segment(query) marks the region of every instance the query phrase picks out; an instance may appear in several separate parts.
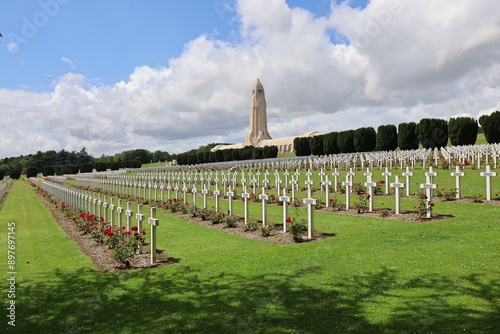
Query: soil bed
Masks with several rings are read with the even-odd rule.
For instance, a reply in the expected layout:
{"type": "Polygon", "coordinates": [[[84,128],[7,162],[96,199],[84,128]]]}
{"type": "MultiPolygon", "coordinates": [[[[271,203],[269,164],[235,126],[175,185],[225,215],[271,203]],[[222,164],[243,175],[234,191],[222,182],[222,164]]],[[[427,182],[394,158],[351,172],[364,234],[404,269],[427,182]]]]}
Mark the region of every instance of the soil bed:
{"type": "Polygon", "coordinates": [[[84,234],[76,228],[76,224],[70,219],[64,216],[62,212],[58,208],[56,203],[51,203],[47,198],[35,191],[37,196],[50,212],[63,231],[75,242],[83,253],[88,256],[99,270],[106,272],[113,272],[123,270],[156,267],[170,264],[176,261],[161,250],[157,250],[157,261],[154,265],[150,263],[150,249],[149,245],[143,246],[142,254],[135,255],[131,260],[129,267],[113,260],[111,255],[112,251],[105,245],[100,245],[88,234],[84,234]]]}

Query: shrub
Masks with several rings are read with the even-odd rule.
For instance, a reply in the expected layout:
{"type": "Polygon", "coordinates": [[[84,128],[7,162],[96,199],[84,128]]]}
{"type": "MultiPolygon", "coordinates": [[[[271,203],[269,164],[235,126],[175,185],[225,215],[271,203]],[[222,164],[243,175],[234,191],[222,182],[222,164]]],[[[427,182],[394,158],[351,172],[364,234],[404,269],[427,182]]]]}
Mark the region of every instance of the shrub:
{"type": "Polygon", "coordinates": [[[376,134],[375,130],[371,127],[364,127],[358,129],[354,131],[353,142],[354,148],[356,152],[369,152],[375,149],[376,138],[376,134]]]}
{"type": "Polygon", "coordinates": [[[354,208],[357,209],[357,213],[363,214],[368,208],[368,200],[370,199],[370,195],[361,195],[357,198],[359,199],[354,203],[354,208]]]}
{"type": "Polygon", "coordinates": [[[399,124],[398,129],[398,136],[397,140],[399,148],[402,150],[411,150],[419,148],[419,141],[416,134],[416,123],[412,122],[407,123],[403,123],[399,124]]]}
{"type": "Polygon", "coordinates": [[[476,141],[477,137],[478,129],[478,124],[476,120],[472,118],[466,117],[459,117],[457,118],[450,118],[448,125],[448,134],[452,145],[456,146],[459,145],[474,145],[476,141]]]}
{"type": "Polygon", "coordinates": [[[432,119],[424,118],[417,124],[416,131],[417,137],[422,145],[426,149],[431,148],[431,149],[443,147],[447,145],[448,141],[448,126],[446,120],[438,119],[432,119]]]}
{"type": "Polygon", "coordinates": [[[338,133],[336,132],[332,132],[325,134],[323,140],[323,147],[324,154],[336,154],[340,153],[340,151],[337,143],[337,139],[338,133]]]}
{"type": "Polygon", "coordinates": [[[500,143],[500,111],[496,111],[489,115],[484,115],[479,118],[479,122],[484,132],[486,140],[490,144],[496,143],[500,143]]]}
{"type": "Polygon", "coordinates": [[[396,127],[393,125],[380,125],[377,130],[375,150],[380,151],[391,151],[395,150],[398,146],[398,136],[396,127]]]}
{"type": "Polygon", "coordinates": [[[307,230],[307,226],[304,220],[299,221],[297,220],[292,220],[292,221],[289,226],[290,233],[292,234],[293,239],[297,242],[303,241],[302,236],[302,232],[307,230]]]}
{"type": "Polygon", "coordinates": [[[343,131],[338,133],[337,139],[337,143],[340,151],[342,153],[351,153],[356,152],[354,144],[354,130],[346,130],[348,131],[343,131]]]}
{"type": "Polygon", "coordinates": [[[267,237],[271,235],[271,233],[274,229],[274,226],[270,223],[265,224],[267,225],[262,225],[259,227],[261,234],[263,237],[267,237]]]}

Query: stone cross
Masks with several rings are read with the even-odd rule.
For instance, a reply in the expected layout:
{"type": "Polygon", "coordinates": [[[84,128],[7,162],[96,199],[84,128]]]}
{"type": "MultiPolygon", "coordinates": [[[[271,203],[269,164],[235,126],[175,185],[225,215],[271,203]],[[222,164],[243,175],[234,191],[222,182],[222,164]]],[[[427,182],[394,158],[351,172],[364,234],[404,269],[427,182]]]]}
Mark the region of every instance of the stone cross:
{"type": "Polygon", "coordinates": [[[336,167],[335,170],[332,174],[333,177],[334,175],[334,191],[337,192],[338,192],[338,178],[340,174],[337,169],[336,167]]]}
{"type": "Polygon", "coordinates": [[[367,170],[364,174],[367,178],[367,182],[364,183],[364,185],[368,188],[369,202],[369,212],[373,212],[374,192],[374,188],[375,188],[377,184],[375,184],[377,183],[372,181],[372,177],[373,173],[371,171],[370,173],[370,168],[367,168],[367,170]]]}
{"type": "Polygon", "coordinates": [[[157,201],[158,197],[157,199],[157,195],[158,185],[156,184],[155,183],[153,187],[154,189],[154,201],[157,201]]]}
{"type": "Polygon", "coordinates": [[[172,188],[170,182],[170,177],[167,182],[167,199],[170,200],[171,198],[171,192],[172,188]]]}
{"type": "Polygon", "coordinates": [[[98,201],[97,198],[93,197],[95,198],[92,198],[93,207],[93,211],[92,213],[97,216],[98,215],[97,204],[98,201]]]}
{"type": "Polygon", "coordinates": [[[451,173],[450,175],[453,176],[455,176],[456,180],[455,179],[456,197],[458,199],[460,199],[461,195],[461,188],[460,177],[465,176],[465,172],[461,172],[459,166],[456,166],[456,171],[451,173]]]}
{"type": "Polygon", "coordinates": [[[257,180],[255,177],[251,179],[251,181],[253,189],[253,192],[255,195],[256,191],[256,186],[257,180]]]}
{"type": "MultiPolygon", "coordinates": [[[[429,174],[437,174],[435,173],[431,172],[429,173],[425,173],[426,175],[426,183],[424,184],[420,184],[420,188],[424,189],[426,190],[427,202],[426,207],[427,205],[427,212],[426,216],[427,218],[431,218],[432,217],[430,204],[432,201],[433,193],[433,189],[434,189],[438,188],[436,184],[432,183],[432,178],[433,176],[429,174]]],[[[430,171],[432,171],[432,167],[430,167],[430,171]]]]}
{"type": "Polygon", "coordinates": [[[353,172],[353,168],[350,168],[350,171],[346,174],[349,179],[350,183],[351,181],[351,187],[353,183],[353,178],[356,174],[353,172]]]}
{"type": "Polygon", "coordinates": [[[160,188],[160,196],[162,203],[164,200],[164,190],[165,188],[164,183],[161,183],[160,188]]]}
{"type": "Polygon", "coordinates": [[[232,190],[232,185],[230,184],[228,188],[229,188],[227,194],[226,192],[226,196],[228,197],[228,216],[233,216],[233,201],[234,193],[232,190]]]}
{"type": "Polygon", "coordinates": [[[101,196],[99,193],[98,197],[99,197],[97,202],[98,208],[98,214],[99,218],[103,216],[102,209],[102,205],[101,196]]]}
{"type": "Polygon", "coordinates": [[[177,199],[178,201],[179,197],[179,184],[177,180],[174,187],[175,195],[175,199],[177,199]]]}
{"type": "Polygon", "coordinates": [[[114,226],[114,215],[115,205],[113,203],[113,198],[110,198],[110,203],[109,207],[110,211],[110,224],[113,229],[114,226]]]}
{"type": "Polygon", "coordinates": [[[398,216],[400,213],[400,209],[401,205],[400,203],[401,198],[400,189],[405,187],[405,184],[399,182],[399,177],[397,174],[395,177],[395,182],[390,184],[391,187],[395,188],[395,212],[398,216]]]}
{"type": "Polygon", "coordinates": [[[495,172],[491,172],[491,168],[490,165],[487,165],[486,167],[486,171],[480,173],[480,176],[482,176],[486,177],[486,198],[489,202],[491,199],[491,177],[493,176],[497,176],[497,173],[495,172]]]}
{"type": "MultiPolygon", "coordinates": [[[[138,233],[141,233],[143,226],[142,224],[144,220],[145,215],[141,213],[142,209],[142,204],[138,204],[136,216],[137,221],[138,233]]],[[[142,252],[142,243],[140,243],[139,246],[138,250],[138,254],[141,254],[142,252]]]]}
{"type": "Polygon", "coordinates": [[[127,201],[127,208],[125,212],[126,218],[126,229],[127,231],[131,231],[131,223],[133,215],[133,211],[131,209],[131,202],[129,201],[127,201]]]}
{"type": "Polygon", "coordinates": [[[306,172],[307,177],[307,181],[305,181],[306,186],[307,184],[308,190],[308,198],[312,198],[312,189],[313,181],[311,179],[312,174],[309,169],[307,173],[306,172]]]}
{"type": "Polygon", "coordinates": [[[325,173],[324,172],[322,168],[320,171],[321,172],[317,174],[320,176],[320,183],[322,189],[324,185],[324,183],[323,185],[324,177],[327,174],[325,173]]]}
{"type": "MultiPolygon", "coordinates": [[[[424,173],[424,174],[426,177],[426,183],[433,183],[434,181],[434,177],[435,177],[439,174],[435,172],[434,173],[432,165],[429,168],[429,172],[424,173]],[[428,181],[427,178],[427,177],[429,177],[428,181]]],[[[430,188],[431,196],[432,198],[433,196],[433,189],[435,189],[436,188],[432,188],[431,190],[430,188]]]]}
{"type": "Polygon", "coordinates": [[[151,255],[151,264],[157,263],[156,262],[156,227],[159,226],[159,221],[156,217],[156,207],[151,207],[151,214],[148,220],[148,222],[151,226],[151,241],[150,245],[151,255]]]}
{"type": "Polygon", "coordinates": [[[123,214],[123,207],[121,205],[121,199],[118,199],[118,205],[116,209],[118,214],[118,225],[119,229],[123,224],[122,222],[123,214]]]}
{"type": "Polygon", "coordinates": [[[204,204],[204,209],[207,209],[207,196],[209,192],[206,188],[206,184],[203,184],[203,188],[202,192],[204,201],[203,200],[204,204]]]}
{"type": "Polygon", "coordinates": [[[286,196],[285,192],[284,191],[284,195],[279,197],[279,202],[280,200],[283,204],[283,232],[286,233],[287,231],[287,221],[286,221],[288,217],[288,203],[290,203],[290,197],[286,196]]]}
{"type": "Polygon", "coordinates": [[[285,187],[287,187],[288,183],[288,177],[290,174],[288,170],[289,169],[285,170],[284,174],[285,178],[285,187]]]}
{"type": "Polygon", "coordinates": [[[329,175],[325,175],[325,179],[326,180],[322,181],[322,185],[325,186],[325,206],[328,207],[329,207],[329,203],[330,197],[329,198],[330,192],[330,187],[332,184],[331,180],[330,182],[328,176],[329,175]]]}
{"type": "Polygon", "coordinates": [[[410,177],[414,175],[411,171],[410,173],[410,166],[409,168],[407,165],[406,170],[403,174],[402,172],[402,176],[405,176],[406,180],[406,196],[410,196],[410,187],[411,183],[410,181],[410,177]]]}
{"type": "Polygon", "coordinates": [[[218,190],[218,185],[216,182],[215,191],[214,189],[213,193],[215,197],[215,210],[218,211],[219,211],[219,197],[221,193],[219,189],[218,190]]]}
{"type": "Polygon", "coordinates": [[[250,197],[250,194],[246,192],[246,190],[245,189],[241,196],[244,200],[244,220],[246,226],[248,222],[248,201],[250,197]]]}
{"type": "Polygon", "coordinates": [[[313,206],[317,205],[316,204],[316,199],[312,198],[304,198],[303,203],[307,205],[308,219],[308,239],[312,239],[313,238],[314,226],[314,211],[313,206]]]}
{"type": "Polygon", "coordinates": [[[264,186],[262,188],[262,192],[259,196],[259,200],[260,198],[262,202],[262,222],[263,226],[266,226],[267,216],[267,201],[269,197],[267,193],[266,194],[267,187],[265,183],[264,186]]]}
{"type": "Polygon", "coordinates": [[[195,207],[196,209],[197,203],[197,197],[196,195],[198,191],[196,187],[196,183],[195,182],[191,191],[193,195],[193,207],[195,207]]]}
{"type": "Polygon", "coordinates": [[[183,190],[182,188],[183,194],[183,203],[186,204],[188,203],[187,196],[188,188],[186,186],[185,182],[183,182],[183,190]]]}
{"type": "Polygon", "coordinates": [[[385,167],[385,172],[382,173],[382,176],[385,176],[385,194],[388,195],[389,193],[389,177],[392,176],[392,173],[388,171],[388,167],[385,167]]]}
{"type": "Polygon", "coordinates": [[[346,200],[346,210],[349,210],[350,208],[350,196],[351,188],[353,184],[349,179],[349,177],[350,176],[346,175],[346,181],[341,184],[345,186],[346,200]]]}
{"type": "MultiPolygon", "coordinates": [[[[280,179],[280,175],[278,174],[277,173],[275,181],[277,190],[277,196],[279,197],[281,194],[282,189],[282,185],[283,181],[280,179]]],[[[282,194],[285,195],[287,194],[282,194]]],[[[284,189],[283,190],[284,192],[284,189]]]]}
{"type": "Polygon", "coordinates": [[[293,177],[295,176],[292,176],[292,180],[290,181],[291,187],[291,195],[292,199],[295,199],[295,192],[296,186],[298,183],[298,181],[293,177]]]}
{"type": "Polygon", "coordinates": [[[107,198],[108,197],[104,196],[103,206],[104,216],[104,218],[103,216],[105,222],[108,222],[108,206],[109,204],[107,202],[107,198]]]}

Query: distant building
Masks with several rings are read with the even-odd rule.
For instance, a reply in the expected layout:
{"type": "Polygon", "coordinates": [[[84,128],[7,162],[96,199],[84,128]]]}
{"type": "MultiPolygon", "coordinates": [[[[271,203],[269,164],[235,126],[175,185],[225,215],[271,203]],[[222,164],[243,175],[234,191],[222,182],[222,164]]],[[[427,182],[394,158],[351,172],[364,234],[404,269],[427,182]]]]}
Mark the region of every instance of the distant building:
{"type": "Polygon", "coordinates": [[[230,145],[219,145],[213,148],[212,151],[230,149],[240,149],[246,146],[262,147],[267,146],[277,146],[279,153],[295,152],[293,143],[295,138],[300,137],[310,137],[322,134],[316,131],[297,136],[274,139],[270,136],[267,127],[267,105],[265,97],[265,92],[262,84],[258,78],[252,90],[252,96],[250,108],[250,120],[249,133],[245,138],[243,143],[230,145]]]}

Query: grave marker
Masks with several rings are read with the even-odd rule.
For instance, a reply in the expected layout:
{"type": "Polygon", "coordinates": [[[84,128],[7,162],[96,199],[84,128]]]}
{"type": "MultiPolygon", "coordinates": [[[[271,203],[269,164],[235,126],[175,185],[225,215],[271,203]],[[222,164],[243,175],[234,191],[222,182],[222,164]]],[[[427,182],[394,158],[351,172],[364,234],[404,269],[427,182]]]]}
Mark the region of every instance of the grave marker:
{"type": "Polygon", "coordinates": [[[151,264],[157,263],[156,262],[156,227],[159,226],[159,221],[156,217],[156,207],[152,207],[151,210],[151,215],[149,219],[148,218],[148,222],[151,226],[151,241],[150,245],[151,255],[151,264]]]}
{"type": "Polygon", "coordinates": [[[456,183],[455,189],[456,187],[456,198],[459,199],[460,199],[461,195],[461,190],[460,177],[465,176],[465,173],[460,171],[460,167],[458,166],[456,166],[456,171],[451,173],[450,175],[453,176],[455,176],[456,180],[455,185],[456,183]]]}
{"type": "Polygon", "coordinates": [[[491,168],[490,165],[487,165],[486,167],[486,171],[480,173],[480,176],[482,176],[486,177],[486,198],[489,202],[491,199],[491,177],[493,176],[497,176],[497,173],[495,172],[491,172],[491,168]]]}
{"type": "Polygon", "coordinates": [[[398,216],[400,214],[401,200],[400,189],[405,187],[405,184],[399,182],[399,177],[397,174],[395,177],[395,182],[390,184],[391,187],[395,188],[395,212],[398,216]]]}

